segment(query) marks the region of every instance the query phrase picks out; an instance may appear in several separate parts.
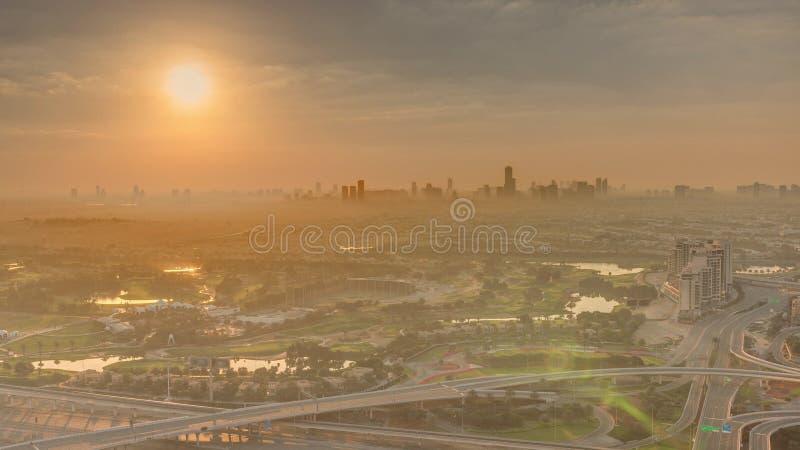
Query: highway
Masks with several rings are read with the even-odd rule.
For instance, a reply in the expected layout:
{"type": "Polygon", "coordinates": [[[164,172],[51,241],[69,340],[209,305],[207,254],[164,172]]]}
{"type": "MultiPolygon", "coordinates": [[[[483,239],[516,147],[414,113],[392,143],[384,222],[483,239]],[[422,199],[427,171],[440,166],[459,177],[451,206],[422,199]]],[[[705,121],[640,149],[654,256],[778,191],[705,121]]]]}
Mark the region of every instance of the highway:
{"type": "Polygon", "coordinates": [[[800,290],[800,282],[789,281],[782,279],[782,276],[768,278],[763,276],[755,275],[736,274],[733,279],[736,281],[742,281],[752,286],[757,286],[777,288],[791,288],[796,290],[800,290]]]}
{"type": "Polygon", "coordinates": [[[769,348],[769,352],[777,362],[785,366],[793,367],[797,367],[795,363],[785,357],[783,349],[789,336],[800,333],[800,327],[796,326],[797,327],[789,327],[782,330],[775,336],[769,348]]]}
{"type": "Polygon", "coordinates": [[[150,412],[165,415],[174,415],[179,416],[203,414],[219,411],[222,409],[174,402],[159,401],[85,392],[60,390],[18,386],[0,384],[0,403],[7,403],[12,397],[19,401],[24,401],[31,399],[75,405],[76,409],[92,407],[106,409],[118,408],[127,409],[135,409],[139,412],[150,412]]]}
{"type": "MultiPolygon", "coordinates": [[[[746,427],[755,423],[800,416],[800,411],[796,410],[774,410],[772,411],[764,411],[742,414],[731,417],[728,421],[732,426],[732,431],[735,435],[733,438],[737,444],[731,448],[739,449],[742,435],[742,430],[746,427]]],[[[751,449],[754,444],[751,439],[751,449]]]]}
{"type": "MultiPolygon", "coordinates": [[[[706,382],[706,392],[695,435],[693,449],[705,450],[738,448],[739,443],[733,441],[739,434],[731,433],[710,432],[702,428],[705,426],[720,427],[729,421],[731,406],[742,382],[732,379],[728,380],[723,377],[710,377],[706,382]]],[[[717,348],[713,360],[708,363],[718,369],[729,367],[731,354],[744,356],[743,348],[735,339],[740,337],[743,343],[743,330],[754,321],[774,314],[774,305],[767,303],[748,311],[739,313],[723,322],[717,341],[717,348]]],[[[747,287],[744,292],[748,304],[752,304],[756,300],[765,300],[771,296],[776,295],[774,289],[753,287],[747,287]]]]}
{"type": "Polygon", "coordinates": [[[780,429],[800,425],[800,411],[798,411],[796,416],[792,417],[772,420],[764,422],[752,428],[749,434],[749,446],[750,450],[771,450],[770,438],[773,433],[779,431],[780,429]]]}
{"type": "MultiPolygon", "coordinates": [[[[106,396],[93,397],[92,401],[108,405],[124,404],[129,407],[148,408],[186,416],[85,433],[35,441],[36,449],[96,449],[127,445],[147,439],[167,438],[286,418],[311,416],[321,413],[396,404],[458,398],[471,391],[488,391],[543,381],[554,381],[637,375],[652,375],[678,376],[692,384],[681,416],[664,434],[639,441],[626,443],[620,448],[632,448],[652,443],[679,432],[690,426],[699,415],[699,425],[719,426],[730,423],[733,433],[713,433],[699,428],[694,438],[694,448],[702,450],[738,448],[741,429],[749,424],[764,420],[762,430],[774,430],[767,423],[786,420],[784,413],[771,415],[767,412],[760,416],[730,418],[731,404],[742,382],[748,378],[765,379],[800,383],[800,369],[764,360],[744,351],[744,335],[746,327],[754,321],[770,316],[775,313],[773,304],[757,306],[757,302],[775,295],[775,285],[760,279],[756,286],[744,286],[745,297],[731,307],[705,319],[692,328],[676,350],[668,366],[606,369],[488,377],[396,388],[309,400],[256,406],[226,411],[211,411],[188,405],[106,396]],[[731,354],[744,363],[757,365],[773,371],[730,369],[731,354]],[[684,363],[685,367],[675,366],[684,363]]],[[[65,401],[85,400],[97,394],[71,393],[28,388],[27,395],[65,401]]],[[[20,388],[0,386],[0,392],[20,394],[20,388]]],[[[7,449],[33,448],[29,443],[1,447],[7,449]]],[[[785,329],[775,339],[783,342],[791,332],[785,329]]],[[[594,448],[575,443],[571,448],[594,448]]]]}
{"type": "MultiPolygon", "coordinates": [[[[404,403],[458,398],[472,390],[502,388],[547,380],[551,381],[603,377],[649,375],[694,375],[769,379],[800,383],[800,374],[794,374],[724,368],[705,368],[653,366],[649,367],[586,370],[512,376],[498,376],[448,382],[439,384],[421,385],[292,402],[257,406],[195,416],[169,419],[137,424],[133,427],[118,427],[92,432],[34,441],[38,449],[98,449],[128,445],[148,439],[172,438],[182,435],[222,429],[273,420],[309,416],[320,413],[404,403]]],[[[30,444],[24,443],[1,448],[6,449],[31,449],[30,444]]]]}
{"type": "MultiPolygon", "coordinates": [[[[773,293],[773,289],[745,287],[743,291],[745,296],[732,306],[727,309],[711,315],[698,322],[692,327],[676,350],[668,364],[673,365],[684,363],[689,367],[707,367],[711,365],[711,359],[715,349],[725,339],[720,339],[724,332],[734,326],[746,327],[750,322],[752,315],[747,315],[749,310],[757,305],[760,298],[773,293]]],[[[700,376],[691,377],[685,376],[680,379],[658,389],[663,392],[669,389],[678,387],[687,382],[691,382],[690,390],[680,417],[666,429],[664,434],[625,443],[620,448],[634,448],[651,444],[672,436],[686,429],[694,423],[701,408],[706,406],[703,402],[703,394],[707,392],[706,377],[700,376]]],[[[723,400],[735,394],[735,390],[721,393],[723,400]]],[[[727,352],[718,349],[717,353],[725,355],[727,363],[727,352]]],[[[727,367],[727,364],[719,364],[718,367],[727,367]]],[[[721,405],[728,404],[724,400],[721,405]]],[[[715,392],[711,394],[721,395],[715,392]]]]}

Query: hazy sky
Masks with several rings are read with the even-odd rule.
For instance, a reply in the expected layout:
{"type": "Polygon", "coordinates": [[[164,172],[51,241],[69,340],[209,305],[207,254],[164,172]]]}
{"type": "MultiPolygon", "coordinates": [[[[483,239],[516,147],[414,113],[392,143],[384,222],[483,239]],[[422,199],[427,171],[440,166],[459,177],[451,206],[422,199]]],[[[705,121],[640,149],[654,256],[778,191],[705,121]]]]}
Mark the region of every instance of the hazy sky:
{"type": "Polygon", "coordinates": [[[513,164],[521,188],[533,180],[610,178],[612,184],[650,187],[684,183],[724,187],[747,182],[800,183],[800,2],[735,0],[701,1],[518,1],[508,0],[448,1],[318,1],[223,2],[5,1],[0,4],[0,187],[3,191],[80,188],[86,192],[98,184],[120,191],[137,183],[153,191],[175,187],[308,187],[318,180],[327,186],[366,177],[368,186],[407,186],[411,180],[441,184],[451,175],[460,188],[502,183],[502,165],[513,164]],[[210,96],[197,108],[177,107],[163,89],[170,69],[185,63],[201,68],[210,81],[210,96]]]}

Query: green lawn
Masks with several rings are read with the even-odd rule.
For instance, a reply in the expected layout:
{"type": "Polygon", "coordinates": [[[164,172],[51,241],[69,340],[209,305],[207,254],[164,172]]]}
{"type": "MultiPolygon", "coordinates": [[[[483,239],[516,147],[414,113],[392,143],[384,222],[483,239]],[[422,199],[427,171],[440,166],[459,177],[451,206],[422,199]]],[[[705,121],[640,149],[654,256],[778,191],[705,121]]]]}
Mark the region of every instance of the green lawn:
{"type": "Polygon", "coordinates": [[[468,431],[478,434],[494,436],[506,438],[532,440],[535,441],[564,441],[577,439],[595,430],[598,426],[596,419],[592,418],[592,422],[566,423],[559,423],[564,419],[560,418],[555,427],[551,424],[547,425],[538,423],[528,428],[518,430],[498,432],[492,432],[484,430],[471,429],[468,431]],[[555,439],[554,436],[554,427],[555,429],[555,439]]]}
{"type": "Polygon", "coordinates": [[[349,353],[362,353],[366,354],[371,353],[375,351],[375,347],[368,343],[363,342],[359,343],[347,343],[337,344],[330,347],[334,351],[349,353]]]}
{"type": "Polygon", "coordinates": [[[167,353],[173,357],[200,356],[216,356],[220,357],[227,356],[233,357],[236,356],[240,357],[251,356],[268,357],[277,355],[284,352],[295,340],[277,340],[275,341],[261,342],[250,345],[205,347],[199,348],[191,347],[169,349],[167,353]]]}
{"type": "Polygon", "coordinates": [[[10,331],[31,332],[67,324],[81,319],[73,316],[69,316],[48,314],[36,314],[12,312],[4,311],[0,313],[0,329],[5,329],[10,331]]]}
{"type": "MultiPolygon", "coordinates": [[[[562,350],[502,350],[492,353],[497,356],[510,356],[543,354],[547,356],[548,364],[538,364],[532,361],[527,366],[509,367],[495,367],[487,366],[451,375],[443,375],[431,381],[441,381],[447,379],[456,380],[487,376],[502,375],[533,374],[577,370],[572,364],[572,356],[577,355],[584,359],[595,360],[601,360],[613,355],[611,353],[595,352],[573,352],[562,350]]],[[[434,349],[421,356],[428,356],[423,360],[437,360],[447,351],[447,347],[434,349]]],[[[646,358],[649,363],[663,363],[657,358],[646,358]]],[[[481,359],[480,354],[475,356],[474,361],[480,365],[481,359]]]]}
{"type": "Polygon", "coordinates": [[[101,345],[109,340],[111,334],[104,331],[104,326],[98,322],[86,320],[82,322],[71,325],[59,330],[39,335],[30,336],[5,346],[16,353],[34,356],[38,354],[40,350],[44,353],[56,352],[59,354],[71,352],[73,348],[77,350],[82,348],[101,345]]]}
{"type": "MultiPolygon", "coordinates": [[[[0,383],[29,386],[36,386],[60,382],[73,374],[67,371],[51,369],[35,370],[31,373],[24,376],[21,376],[14,372],[14,364],[18,361],[10,361],[10,367],[5,367],[5,364],[0,364],[0,383]]],[[[33,362],[35,368],[37,363],[33,362]]]]}
{"type": "MultiPolygon", "coordinates": [[[[340,312],[326,317],[316,324],[304,327],[281,331],[282,335],[297,337],[304,336],[320,336],[338,333],[364,330],[381,321],[381,314],[377,312],[354,311],[352,312],[340,312]]],[[[386,317],[385,313],[382,317],[386,317]]]]}

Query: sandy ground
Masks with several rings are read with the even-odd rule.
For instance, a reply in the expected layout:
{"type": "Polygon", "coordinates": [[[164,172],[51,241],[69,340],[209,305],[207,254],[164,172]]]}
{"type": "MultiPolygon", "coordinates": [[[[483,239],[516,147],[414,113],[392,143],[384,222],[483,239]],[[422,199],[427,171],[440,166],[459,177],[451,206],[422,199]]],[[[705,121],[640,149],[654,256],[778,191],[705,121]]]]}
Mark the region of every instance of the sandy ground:
{"type": "MultiPolygon", "coordinates": [[[[665,342],[669,338],[675,339],[684,336],[692,325],[680,323],[677,320],[678,305],[674,302],[664,297],[660,297],[649,305],[640,308],[636,311],[645,314],[647,321],[634,333],[634,338],[637,343],[641,338],[648,344],[660,344],[665,342]]],[[[646,276],[647,283],[657,286],[664,282],[666,274],[660,273],[648,273],[646,276]]]]}

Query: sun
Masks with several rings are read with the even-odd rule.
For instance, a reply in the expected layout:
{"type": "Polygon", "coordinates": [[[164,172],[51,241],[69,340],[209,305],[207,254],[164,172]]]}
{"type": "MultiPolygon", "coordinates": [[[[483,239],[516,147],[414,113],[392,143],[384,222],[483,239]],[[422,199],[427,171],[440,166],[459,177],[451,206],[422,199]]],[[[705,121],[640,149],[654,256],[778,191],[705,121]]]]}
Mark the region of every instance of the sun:
{"type": "Polygon", "coordinates": [[[180,65],[172,68],[168,74],[166,84],[166,92],[179,104],[185,106],[195,106],[200,104],[206,100],[209,94],[210,88],[209,80],[201,68],[191,65],[180,65]]]}

